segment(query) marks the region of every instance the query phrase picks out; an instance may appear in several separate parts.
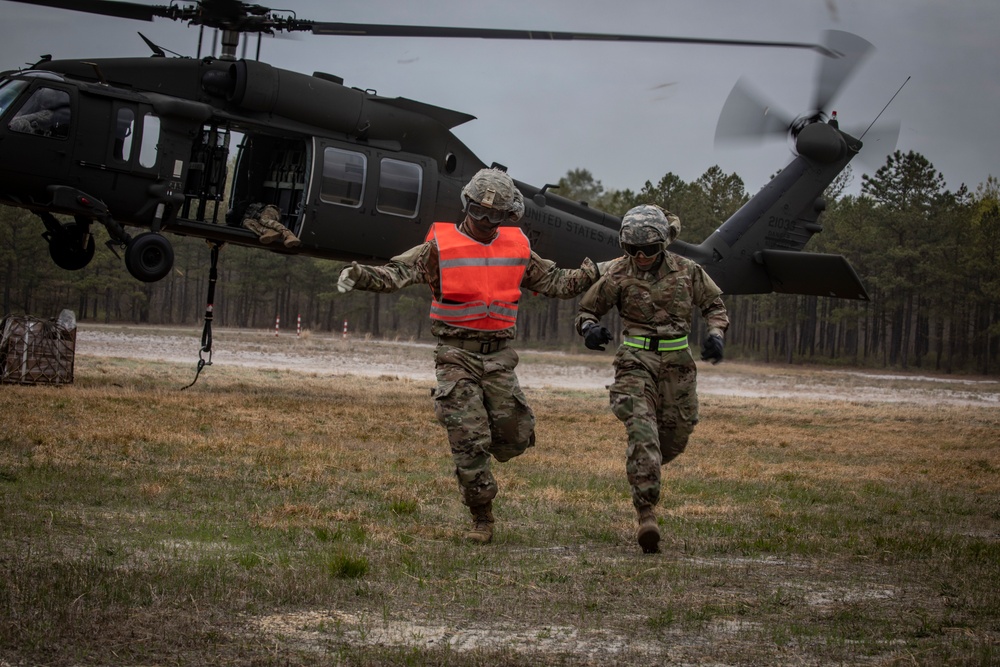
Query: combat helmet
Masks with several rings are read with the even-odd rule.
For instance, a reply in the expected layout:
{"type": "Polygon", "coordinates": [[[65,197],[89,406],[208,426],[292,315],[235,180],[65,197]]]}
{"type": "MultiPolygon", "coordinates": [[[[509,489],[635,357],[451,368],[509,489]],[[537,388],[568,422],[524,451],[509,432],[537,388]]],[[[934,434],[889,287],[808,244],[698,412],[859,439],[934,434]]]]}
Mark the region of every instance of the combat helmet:
{"type": "Polygon", "coordinates": [[[634,207],[624,214],[619,237],[621,247],[627,251],[629,247],[644,246],[659,244],[664,248],[677,237],[680,231],[680,221],[677,216],[664,210],[659,206],[647,204],[634,207]]]}
{"type": "Polygon", "coordinates": [[[506,220],[517,222],[524,215],[524,203],[523,196],[507,173],[495,168],[486,168],[478,171],[461,191],[461,199],[464,210],[478,220],[488,219],[490,223],[498,224],[506,220]]]}

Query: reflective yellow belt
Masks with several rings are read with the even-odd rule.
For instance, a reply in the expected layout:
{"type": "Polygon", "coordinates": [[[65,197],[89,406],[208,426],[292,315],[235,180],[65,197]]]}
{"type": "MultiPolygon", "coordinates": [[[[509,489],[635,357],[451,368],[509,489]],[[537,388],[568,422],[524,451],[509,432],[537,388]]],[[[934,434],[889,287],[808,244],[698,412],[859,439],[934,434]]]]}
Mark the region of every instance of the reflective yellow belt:
{"type": "Polygon", "coordinates": [[[625,336],[623,341],[625,346],[650,351],[659,352],[684,350],[688,348],[688,341],[687,336],[672,339],[653,336],[625,336]]]}

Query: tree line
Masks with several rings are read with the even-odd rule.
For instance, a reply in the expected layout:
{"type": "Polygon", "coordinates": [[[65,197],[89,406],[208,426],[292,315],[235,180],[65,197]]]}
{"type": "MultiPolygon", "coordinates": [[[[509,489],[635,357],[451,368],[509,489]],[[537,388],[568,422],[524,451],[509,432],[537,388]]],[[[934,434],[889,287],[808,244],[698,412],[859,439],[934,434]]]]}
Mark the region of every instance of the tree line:
{"type": "MultiPolygon", "coordinates": [[[[809,251],[843,254],[856,269],[872,299],[868,302],[779,294],[725,297],[732,322],[727,338],[727,358],[765,362],[816,363],[957,373],[997,374],[1000,370],[1000,183],[991,175],[972,192],[964,185],[952,192],[944,188],[944,178],[920,153],[896,151],[873,176],[863,175],[860,195],[844,194],[852,176],[847,168],[825,194],[829,207],[819,220],[824,229],[810,241],[809,251]]],[[[106,232],[95,224],[98,251],[88,267],[71,273],[53,266],[38,218],[21,209],[0,207],[0,292],[3,312],[53,318],[64,308],[72,309],[79,321],[200,326],[205,311],[211,250],[204,240],[173,236],[175,268],[165,280],[147,284],[132,279],[117,256],[102,247],[106,232]]],[[[429,291],[418,286],[393,294],[337,293],[335,287],[342,263],[291,256],[235,246],[222,247],[213,313],[216,326],[252,328],[280,328],[339,332],[346,326],[350,335],[429,340],[429,291]]],[[[619,216],[639,203],[654,203],[680,215],[683,239],[699,243],[750,198],[742,179],[715,166],[691,183],[671,173],[636,190],[608,190],[586,169],[571,170],[559,181],[559,193],[619,216]]],[[[557,300],[525,294],[519,316],[519,338],[527,345],[584,350],[572,327],[578,300],[557,300]]]]}

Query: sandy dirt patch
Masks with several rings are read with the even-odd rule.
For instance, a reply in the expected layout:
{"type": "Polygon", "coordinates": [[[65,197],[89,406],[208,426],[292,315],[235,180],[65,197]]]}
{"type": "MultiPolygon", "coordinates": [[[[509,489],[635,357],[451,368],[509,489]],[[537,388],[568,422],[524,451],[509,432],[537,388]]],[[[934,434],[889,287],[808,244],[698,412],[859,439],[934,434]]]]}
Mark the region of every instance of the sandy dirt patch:
{"type": "MultiPolygon", "coordinates": [[[[914,373],[893,373],[827,369],[782,365],[757,365],[726,361],[718,365],[699,363],[699,392],[704,395],[835,400],[862,402],[901,402],[1000,407],[1000,379],[960,377],[914,373]]],[[[393,376],[434,383],[433,342],[375,340],[349,336],[263,332],[259,330],[218,329],[214,330],[211,361],[217,365],[283,369],[325,375],[393,376]]],[[[81,323],[77,338],[77,354],[190,363],[194,369],[199,357],[201,329],[106,326],[81,323]]],[[[613,381],[612,352],[589,352],[581,345],[578,353],[533,350],[520,344],[517,348],[521,358],[517,373],[525,388],[603,389],[613,381]]]]}
{"type": "Polygon", "coordinates": [[[651,643],[637,641],[606,630],[584,631],[574,627],[554,625],[531,627],[498,623],[462,626],[406,621],[389,620],[374,616],[368,617],[330,610],[271,615],[252,619],[250,624],[263,633],[279,637],[303,650],[322,651],[324,646],[343,642],[366,646],[405,646],[417,648],[444,648],[460,652],[503,648],[522,654],[565,654],[585,656],[589,662],[603,658],[611,660],[625,652],[661,657],[662,651],[651,643]]]}

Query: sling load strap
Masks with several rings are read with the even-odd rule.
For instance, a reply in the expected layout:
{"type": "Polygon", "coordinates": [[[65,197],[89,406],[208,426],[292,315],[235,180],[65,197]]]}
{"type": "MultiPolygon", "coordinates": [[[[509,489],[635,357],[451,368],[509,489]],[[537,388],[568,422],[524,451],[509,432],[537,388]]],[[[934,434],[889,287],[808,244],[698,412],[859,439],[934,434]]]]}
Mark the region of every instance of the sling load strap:
{"type": "Polygon", "coordinates": [[[192,382],[181,390],[186,389],[194,385],[205,365],[212,365],[212,322],[214,315],[214,307],[215,289],[218,275],[217,266],[219,251],[222,244],[218,242],[212,242],[211,255],[211,263],[209,275],[207,302],[204,318],[204,325],[199,352],[196,374],[192,382]],[[207,359],[202,355],[207,353],[207,359]]]}

